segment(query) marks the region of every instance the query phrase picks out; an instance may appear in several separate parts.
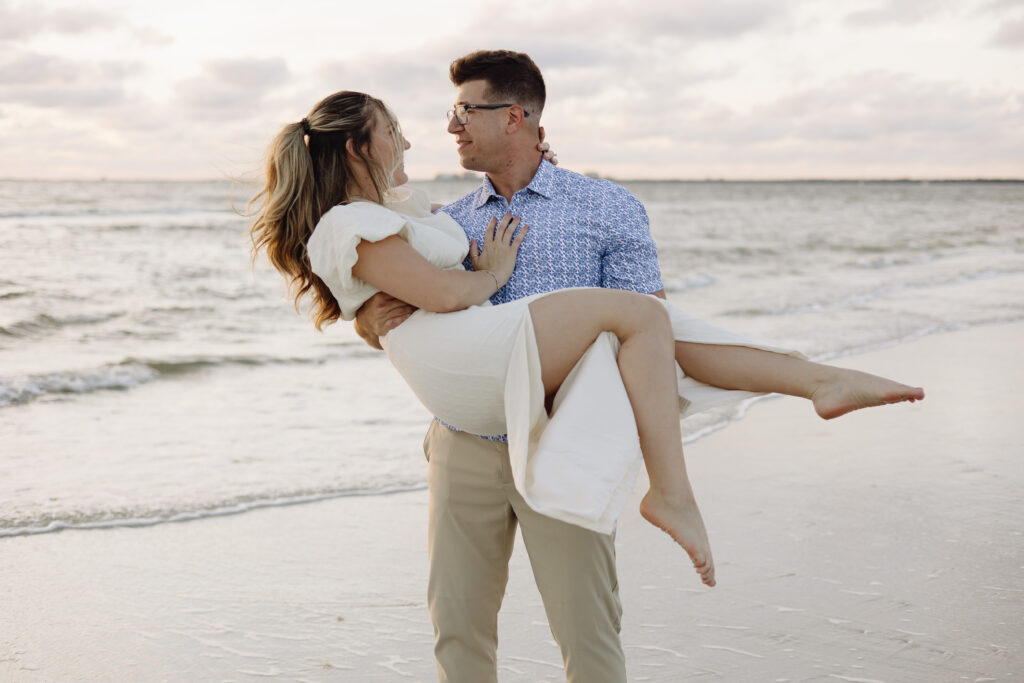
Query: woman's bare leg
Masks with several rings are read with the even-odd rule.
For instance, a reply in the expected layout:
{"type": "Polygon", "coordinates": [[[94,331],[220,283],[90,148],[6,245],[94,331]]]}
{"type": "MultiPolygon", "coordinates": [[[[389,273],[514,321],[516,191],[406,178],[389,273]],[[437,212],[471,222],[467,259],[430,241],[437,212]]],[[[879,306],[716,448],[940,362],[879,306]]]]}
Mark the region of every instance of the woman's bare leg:
{"type": "Polygon", "coordinates": [[[646,519],[668,533],[686,550],[705,584],[714,586],[714,565],[705,528],[688,479],[682,449],[675,370],[675,345],[668,316],[661,304],[647,296],[615,290],[590,289],[555,293],[531,302],[529,306],[538,346],[544,387],[548,395],[555,392],[578,361],[602,331],[615,332],[621,343],[617,363],[632,405],[651,488],[641,503],[641,512],[646,519]]]}
{"type": "Polygon", "coordinates": [[[675,357],[685,374],[707,384],[727,389],[779,393],[806,398],[813,402],[816,411],[823,419],[831,419],[861,408],[907,401],[912,402],[925,398],[923,389],[906,385],[863,372],[820,364],[768,351],[746,347],[682,342],[675,342],[675,357]]]}

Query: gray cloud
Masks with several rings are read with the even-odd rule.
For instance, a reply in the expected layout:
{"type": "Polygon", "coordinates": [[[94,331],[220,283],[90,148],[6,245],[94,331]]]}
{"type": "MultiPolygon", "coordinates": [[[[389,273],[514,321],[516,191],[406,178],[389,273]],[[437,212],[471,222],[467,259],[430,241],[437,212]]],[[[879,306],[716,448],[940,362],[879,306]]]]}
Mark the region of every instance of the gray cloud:
{"type": "Polygon", "coordinates": [[[0,98],[6,101],[46,108],[60,108],[103,107],[122,102],[126,98],[123,88],[115,85],[105,86],[75,85],[57,87],[49,86],[20,86],[0,90],[0,98]]]}
{"type": "Polygon", "coordinates": [[[403,119],[419,117],[440,122],[452,99],[452,93],[447,74],[448,61],[443,60],[423,59],[422,55],[400,53],[388,55],[374,54],[343,61],[337,60],[324,63],[316,71],[316,80],[323,85],[324,92],[318,94],[318,98],[336,90],[356,90],[368,93],[382,99],[398,112],[403,119]]]}
{"type": "Polygon", "coordinates": [[[101,62],[97,63],[29,52],[16,52],[6,56],[0,64],[0,101],[49,108],[76,108],[87,107],[92,108],[108,106],[125,100],[124,77],[140,72],[140,64],[129,62],[101,62]]]}
{"type": "Polygon", "coordinates": [[[1024,48],[1024,16],[1004,22],[991,40],[991,44],[1001,47],[1020,48],[1024,48]]]}
{"type": "Polygon", "coordinates": [[[662,39],[672,42],[687,43],[736,37],[752,30],[783,19],[790,14],[786,4],[767,0],[679,0],[669,3],[658,0],[597,0],[568,6],[552,3],[543,9],[527,13],[517,6],[504,3],[493,3],[478,7],[476,16],[461,36],[451,37],[435,46],[447,56],[477,49],[509,48],[545,56],[549,66],[578,65],[630,46],[629,40],[636,46],[662,39]],[[567,49],[567,43],[576,43],[578,50],[567,49]]]}
{"type": "Polygon", "coordinates": [[[841,78],[779,98],[775,102],[744,111],[683,94],[664,101],[638,99],[629,115],[552,108],[548,129],[563,162],[576,168],[619,167],[630,177],[658,177],[660,168],[691,168],[677,173],[698,177],[723,173],[734,177],[767,175],[815,175],[814,169],[829,176],[887,175],[898,176],[934,167],[936,175],[985,173],[984,168],[1019,168],[1024,154],[1024,123],[1019,114],[1023,98],[1008,101],[1004,95],[882,71],[873,71],[841,78]]]}
{"type": "Polygon", "coordinates": [[[91,31],[108,29],[122,25],[125,21],[114,13],[88,8],[76,8],[46,9],[34,4],[24,3],[16,6],[5,1],[0,7],[0,40],[22,40],[42,33],[53,32],[67,34],[79,34],[91,31]]]}
{"type": "Polygon", "coordinates": [[[985,4],[981,9],[985,10],[1002,11],[1024,9],[1024,0],[993,0],[985,4]]]}
{"type": "Polygon", "coordinates": [[[781,99],[772,105],[751,112],[749,117],[762,121],[789,121],[787,137],[811,142],[822,141],[855,142],[887,140],[954,140],[965,141],[986,139],[994,131],[1020,135],[1024,127],[1005,111],[1005,98],[990,94],[980,94],[949,84],[918,80],[905,75],[881,71],[873,71],[844,78],[781,99]]]}
{"type": "Polygon", "coordinates": [[[191,114],[199,118],[216,118],[230,115],[236,117],[249,118],[259,114],[259,108],[272,94],[275,89],[288,82],[291,75],[284,58],[236,58],[203,61],[200,75],[177,82],[176,89],[180,100],[191,114]]]}
{"type": "Polygon", "coordinates": [[[853,12],[846,16],[844,22],[849,26],[872,26],[884,24],[895,24],[908,25],[924,21],[952,6],[949,0],[885,0],[872,8],[853,12]]]}
{"type": "Polygon", "coordinates": [[[624,16],[627,30],[644,36],[651,35],[690,39],[715,39],[735,37],[771,22],[785,15],[786,9],[783,3],[754,0],[734,0],[730,2],[717,2],[713,0],[679,0],[671,5],[659,2],[646,4],[622,3],[611,20],[621,23],[624,16]]]}
{"type": "Polygon", "coordinates": [[[45,28],[56,32],[70,34],[78,34],[96,30],[106,29],[122,24],[123,20],[113,13],[87,8],[64,8],[56,10],[52,10],[44,15],[43,24],[45,28]]]}
{"type": "Polygon", "coordinates": [[[159,47],[165,46],[175,43],[174,37],[153,27],[145,26],[134,28],[134,37],[141,43],[145,45],[159,47]]]}
{"type": "Polygon", "coordinates": [[[93,84],[106,81],[119,82],[127,76],[139,73],[144,69],[139,63],[122,61],[92,62],[30,52],[16,52],[0,63],[0,85],[23,84],[51,85],[87,82],[93,84]]]}

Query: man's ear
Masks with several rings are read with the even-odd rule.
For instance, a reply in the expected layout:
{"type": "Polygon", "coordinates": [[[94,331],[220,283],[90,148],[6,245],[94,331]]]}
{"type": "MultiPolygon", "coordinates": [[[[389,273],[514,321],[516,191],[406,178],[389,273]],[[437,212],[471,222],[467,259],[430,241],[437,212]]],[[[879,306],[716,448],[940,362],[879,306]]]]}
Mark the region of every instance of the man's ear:
{"type": "Polygon", "coordinates": [[[519,131],[525,124],[524,111],[520,105],[515,105],[507,109],[506,134],[513,134],[519,131]]]}

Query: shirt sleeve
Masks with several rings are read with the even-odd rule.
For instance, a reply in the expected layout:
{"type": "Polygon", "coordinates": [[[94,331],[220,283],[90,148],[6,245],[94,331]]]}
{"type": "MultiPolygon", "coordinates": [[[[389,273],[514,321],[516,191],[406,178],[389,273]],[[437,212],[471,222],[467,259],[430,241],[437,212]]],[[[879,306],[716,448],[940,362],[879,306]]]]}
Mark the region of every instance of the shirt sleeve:
{"type": "Polygon", "coordinates": [[[613,210],[608,213],[610,224],[606,233],[608,237],[602,257],[602,287],[628,290],[648,294],[663,289],[656,245],[650,232],[649,221],[644,206],[624,189],[613,210]]]}
{"type": "Polygon", "coordinates": [[[355,202],[348,205],[334,207],[322,216],[307,244],[307,251],[312,271],[328,286],[341,308],[341,317],[345,320],[352,320],[364,302],[378,290],[353,275],[352,270],[358,260],[357,246],[362,240],[376,242],[396,234],[408,241],[411,226],[407,218],[382,206],[365,202],[355,202]]]}

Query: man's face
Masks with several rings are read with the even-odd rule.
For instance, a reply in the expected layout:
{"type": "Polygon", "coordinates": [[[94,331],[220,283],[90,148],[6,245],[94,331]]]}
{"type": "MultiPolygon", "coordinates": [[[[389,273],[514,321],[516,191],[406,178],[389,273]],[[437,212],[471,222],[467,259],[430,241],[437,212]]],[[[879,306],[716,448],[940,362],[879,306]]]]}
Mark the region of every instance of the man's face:
{"type": "MultiPolygon", "coordinates": [[[[467,112],[468,122],[461,125],[454,115],[448,125],[447,131],[454,135],[457,143],[461,166],[469,170],[486,172],[497,170],[503,157],[502,153],[505,136],[504,130],[508,112],[507,108],[495,110],[471,110],[467,112]]],[[[487,96],[488,82],[481,80],[466,81],[459,87],[456,95],[455,104],[493,104],[487,96]]]]}

